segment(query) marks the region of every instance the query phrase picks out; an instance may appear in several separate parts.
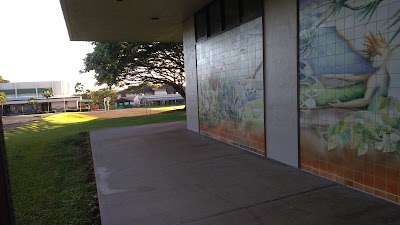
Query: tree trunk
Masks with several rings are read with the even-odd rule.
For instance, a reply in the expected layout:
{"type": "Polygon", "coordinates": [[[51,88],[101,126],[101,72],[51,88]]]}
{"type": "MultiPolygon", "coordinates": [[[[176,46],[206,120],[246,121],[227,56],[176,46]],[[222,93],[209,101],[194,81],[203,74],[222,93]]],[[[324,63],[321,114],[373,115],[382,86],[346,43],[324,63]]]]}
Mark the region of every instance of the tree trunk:
{"type": "Polygon", "coordinates": [[[174,83],[170,84],[167,84],[173,87],[184,99],[186,102],[186,95],[185,91],[181,85],[178,85],[174,83]]]}
{"type": "Polygon", "coordinates": [[[184,110],[186,110],[186,93],[182,86],[178,85],[170,85],[184,98],[185,104],[184,110]]]}

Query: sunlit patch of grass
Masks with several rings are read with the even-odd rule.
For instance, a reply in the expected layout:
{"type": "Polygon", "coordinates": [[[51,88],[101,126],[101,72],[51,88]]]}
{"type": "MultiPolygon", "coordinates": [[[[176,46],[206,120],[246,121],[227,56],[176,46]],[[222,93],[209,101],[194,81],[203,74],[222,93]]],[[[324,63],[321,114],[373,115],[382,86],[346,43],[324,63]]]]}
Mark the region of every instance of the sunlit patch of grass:
{"type": "Polygon", "coordinates": [[[48,117],[46,117],[41,120],[32,122],[21,127],[16,129],[14,129],[8,132],[6,132],[6,139],[11,135],[17,135],[22,133],[23,132],[39,132],[45,130],[53,130],[58,128],[62,128],[64,125],[68,124],[72,124],[83,123],[97,119],[96,117],[88,116],[83,114],[73,113],[63,113],[59,114],[55,114],[48,117]]]}
{"type": "Polygon", "coordinates": [[[86,122],[97,119],[96,117],[88,116],[83,114],[75,113],[60,113],[62,114],[57,114],[44,118],[44,122],[45,121],[55,124],[69,124],[86,122]]]}
{"type": "Polygon", "coordinates": [[[151,110],[160,111],[166,111],[181,110],[185,108],[185,105],[181,105],[177,106],[173,106],[159,107],[152,107],[151,110]]]}

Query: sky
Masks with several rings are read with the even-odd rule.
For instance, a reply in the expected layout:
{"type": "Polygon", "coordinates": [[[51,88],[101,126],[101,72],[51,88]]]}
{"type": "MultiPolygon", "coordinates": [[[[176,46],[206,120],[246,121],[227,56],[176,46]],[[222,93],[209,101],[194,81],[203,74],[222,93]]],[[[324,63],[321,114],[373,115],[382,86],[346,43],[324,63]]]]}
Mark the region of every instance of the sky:
{"type": "Polygon", "coordinates": [[[0,76],[12,82],[37,81],[69,81],[73,87],[78,82],[83,83],[85,89],[97,89],[93,86],[95,82],[94,73],[79,74],[79,70],[84,69],[83,60],[87,53],[93,52],[93,48],[91,44],[87,42],[74,42],[70,41],[64,19],[60,4],[58,0],[40,0],[34,1],[30,0],[6,1],[1,0],[0,3],[0,76]]]}

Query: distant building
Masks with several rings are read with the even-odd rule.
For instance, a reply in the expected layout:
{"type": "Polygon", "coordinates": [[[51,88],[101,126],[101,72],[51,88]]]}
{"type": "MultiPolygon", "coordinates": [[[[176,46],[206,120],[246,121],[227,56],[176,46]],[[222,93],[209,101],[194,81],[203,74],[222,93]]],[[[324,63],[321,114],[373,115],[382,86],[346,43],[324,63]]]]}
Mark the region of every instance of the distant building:
{"type": "Polygon", "coordinates": [[[141,89],[140,89],[132,91],[132,93],[137,94],[152,95],[153,95],[155,94],[155,90],[151,87],[149,86],[145,86],[141,89]]]}
{"type": "Polygon", "coordinates": [[[176,94],[176,90],[170,86],[162,86],[154,90],[151,86],[145,86],[141,89],[130,91],[128,90],[124,90],[117,92],[117,97],[116,101],[118,108],[126,108],[134,106],[134,99],[137,95],[140,100],[140,106],[149,105],[157,105],[180,104],[184,104],[184,98],[180,94],[176,94]]]}
{"type": "Polygon", "coordinates": [[[80,96],[71,96],[72,90],[70,83],[63,81],[40,81],[38,82],[22,82],[0,83],[0,92],[4,92],[6,95],[6,103],[3,104],[3,109],[6,114],[31,113],[39,110],[43,111],[47,111],[49,104],[49,109],[52,110],[63,111],[67,109],[78,109],[80,100],[82,100],[80,96]],[[53,96],[47,99],[42,96],[43,93],[46,89],[50,89],[53,96]],[[30,104],[29,99],[35,98],[35,104],[30,104]]]}
{"type": "Polygon", "coordinates": [[[163,86],[162,86],[156,89],[155,91],[155,95],[160,94],[175,94],[178,92],[171,86],[165,85],[163,86]]]}
{"type": "Polygon", "coordinates": [[[177,93],[175,89],[171,86],[165,85],[157,88],[153,88],[149,86],[144,86],[143,88],[135,90],[130,91],[126,89],[124,90],[118,91],[117,94],[118,98],[132,98],[132,99],[138,95],[147,95],[145,96],[152,95],[158,95],[175,94],[177,93]]]}

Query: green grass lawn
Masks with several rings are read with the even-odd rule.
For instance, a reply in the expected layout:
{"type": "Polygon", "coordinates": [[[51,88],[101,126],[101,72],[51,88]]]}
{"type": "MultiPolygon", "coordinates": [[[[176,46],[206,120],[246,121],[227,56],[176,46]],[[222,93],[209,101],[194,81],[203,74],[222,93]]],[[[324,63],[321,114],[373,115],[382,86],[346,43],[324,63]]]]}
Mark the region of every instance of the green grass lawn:
{"type": "Polygon", "coordinates": [[[109,119],[99,119],[78,113],[66,113],[56,114],[14,130],[9,131],[5,133],[11,181],[11,185],[15,210],[17,224],[38,224],[42,225],[77,224],[92,224],[95,204],[95,187],[92,181],[91,154],[88,147],[85,133],[93,129],[122,126],[178,121],[186,119],[186,111],[174,111],[146,116],[109,119]]]}

